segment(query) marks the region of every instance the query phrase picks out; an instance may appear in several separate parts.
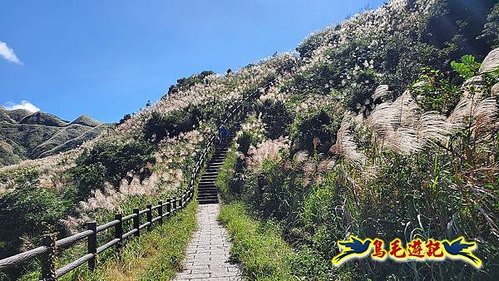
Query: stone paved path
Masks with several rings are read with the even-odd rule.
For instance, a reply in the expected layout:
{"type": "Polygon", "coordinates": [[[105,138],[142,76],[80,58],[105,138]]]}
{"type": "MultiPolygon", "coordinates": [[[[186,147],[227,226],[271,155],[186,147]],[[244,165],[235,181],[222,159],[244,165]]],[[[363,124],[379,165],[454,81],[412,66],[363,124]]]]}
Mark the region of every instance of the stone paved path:
{"type": "Polygon", "coordinates": [[[237,265],[228,263],[230,246],[231,246],[226,230],[218,223],[217,218],[220,208],[219,204],[198,205],[197,218],[199,227],[188,246],[186,253],[187,257],[184,266],[184,270],[174,279],[178,281],[193,280],[218,280],[223,281],[242,280],[241,273],[237,265]]]}

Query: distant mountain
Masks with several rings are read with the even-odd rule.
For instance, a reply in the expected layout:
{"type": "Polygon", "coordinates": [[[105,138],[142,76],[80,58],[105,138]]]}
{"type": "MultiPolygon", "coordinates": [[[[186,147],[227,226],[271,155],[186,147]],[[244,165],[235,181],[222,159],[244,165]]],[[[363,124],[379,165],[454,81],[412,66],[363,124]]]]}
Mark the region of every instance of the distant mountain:
{"type": "Polygon", "coordinates": [[[33,113],[23,109],[11,110],[6,110],[0,107],[0,166],[15,164],[26,159],[34,159],[51,155],[66,151],[77,147],[86,141],[93,139],[109,126],[103,124],[84,114],[71,122],[66,121],[54,115],[42,112],[37,112],[33,113]]]}
{"type": "Polygon", "coordinates": [[[36,112],[34,113],[26,116],[19,121],[20,124],[26,124],[41,125],[48,126],[63,127],[68,125],[68,123],[67,122],[62,120],[56,116],[46,113],[40,112],[36,112]]]}
{"type": "Polygon", "coordinates": [[[82,115],[70,123],[71,124],[77,124],[85,126],[94,127],[101,125],[101,124],[99,121],[95,120],[89,116],[85,115],[82,115]]]}

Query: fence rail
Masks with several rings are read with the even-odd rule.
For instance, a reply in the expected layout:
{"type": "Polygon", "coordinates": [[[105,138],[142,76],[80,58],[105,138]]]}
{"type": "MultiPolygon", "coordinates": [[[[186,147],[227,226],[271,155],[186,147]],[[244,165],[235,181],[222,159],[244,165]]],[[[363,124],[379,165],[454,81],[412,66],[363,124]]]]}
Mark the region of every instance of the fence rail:
{"type": "MultiPolygon", "coordinates": [[[[208,140],[192,170],[191,177],[187,190],[183,192],[181,196],[167,199],[166,202],[159,201],[157,205],[147,205],[145,209],[134,209],[132,214],[125,215],[117,213],[114,220],[98,226],[95,221],[87,222],[87,230],[75,234],[71,236],[56,240],[55,234],[48,234],[43,237],[42,242],[42,246],[5,258],[0,260],[0,271],[18,267],[36,258],[40,258],[41,264],[41,279],[45,281],[52,281],[87,263],[90,270],[96,269],[96,257],[101,253],[113,247],[119,253],[124,243],[132,237],[139,237],[143,230],[151,231],[154,225],[162,224],[165,218],[170,216],[185,207],[187,203],[193,200],[195,181],[217,137],[217,133],[214,133],[208,140]],[[56,270],[56,258],[58,251],[68,248],[80,241],[87,241],[87,253],[73,261],[56,270]],[[98,243],[98,234],[114,228],[114,238],[107,242],[99,246],[98,243]],[[125,233],[124,224],[132,220],[132,228],[125,233]],[[141,224],[141,218],[146,217],[146,223],[141,224]]],[[[229,106],[221,123],[227,123],[232,117],[236,116],[241,117],[244,104],[242,102],[229,106]]],[[[242,99],[243,102],[253,98],[260,93],[256,91],[242,99]]],[[[267,87],[271,82],[263,86],[267,87]]]]}

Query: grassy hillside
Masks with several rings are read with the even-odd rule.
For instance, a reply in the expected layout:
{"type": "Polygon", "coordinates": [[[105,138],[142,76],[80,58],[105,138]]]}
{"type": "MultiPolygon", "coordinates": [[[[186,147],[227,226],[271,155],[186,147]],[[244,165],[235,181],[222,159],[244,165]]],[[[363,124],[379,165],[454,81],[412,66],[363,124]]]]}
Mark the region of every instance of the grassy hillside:
{"type": "Polygon", "coordinates": [[[92,139],[105,130],[107,126],[100,123],[87,116],[82,116],[69,123],[53,115],[41,112],[32,113],[23,109],[11,110],[7,110],[0,108],[0,166],[16,164],[25,159],[34,159],[66,151],[77,147],[85,142],[92,139]]]}
{"type": "MultiPolygon", "coordinates": [[[[109,214],[121,210],[129,210],[130,202],[134,202],[134,207],[141,207],[167,194],[180,194],[189,182],[191,168],[206,140],[225,116],[227,106],[243,102],[243,97],[258,91],[264,91],[275,78],[288,72],[296,57],[284,55],[264,60],[228,75],[206,73],[194,83],[185,83],[189,78],[179,80],[179,84],[167,96],[132,115],[126,115],[115,128],[110,128],[95,138],[74,149],[58,154],[61,146],[69,145],[77,139],[75,131],[89,123],[87,118],[82,118],[62,127],[35,125],[29,130],[50,127],[53,131],[46,135],[22,135],[25,124],[5,123],[3,132],[18,133],[16,140],[31,148],[31,153],[58,153],[50,156],[0,168],[0,222],[7,226],[0,231],[0,256],[4,257],[38,244],[42,231],[56,231],[62,236],[82,228],[90,218],[102,223],[110,218],[109,214]],[[53,128],[64,128],[63,132],[53,128]]],[[[12,271],[12,276],[19,275],[20,271],[12,271]]]]}
{"type": "Polygon", "coordinates": [[[129,206],[127,202],[143,203],[171,192],[180,192],[190,179],[188,172],[207,136],[224,118],[224,109],[254,91],[263,93],[259,100],[247,106],[252,112],[239,133],[232,155],[218,183],[226,201],[236,201],[222,218],[245,249],[266,249],[274,242],[287,252],[287,258],[272,260],[239,253],[248,277],[263,276],[271,280],[273,272],[306,280],[413,279],[491,279],[498,274],[498,187],[499,169],[498,100],[498,50],[486,56],[499,44],[497,22],[499,15],[498,1],[418,0],[394,0],[374,11],[367,11],[309,37],[293,53],[277,55],[223,76],[208,71],[179,80],[162,99],[133,114],[124,116],[119,125],[77,148],[63,152],[54,144],[63,142],[70,147],[75,139],[71,130],[93,124],[84,118],[68,126],[43,115],[33,117],[0,113],[2,131],[18,137],[0,142],[0,150],[14,158],[20,150],[31,154],[37,146],[57,154],[34,161],[30,160],[0,169],[0,222],[7,222],[14,231],[0,230],[0,257],[37,243],[44,225],[51,225],[62,235],[78,228],[89,219],[106,220],[106,215],[129,206]],[[366,237],[400,238],[429,237],[449,239],[462,235],[479,243],[478,255],[485,263],[480,271],[458,261],[437,263],[379,263],[366,260],[350,262],[337,269],[329,262],[338,252],[337,240],[345,239],[350,234],[366,237]],[[24,126],[37,129],[36,120],[51,124],[37,136],[26,136],[24,126]],[[268,231],[253,228],[254,222],[272,228],[268,231]],[[245,227],[258,238],[245,240],[245,227]],[[265,272],[267,262],[274,270],[265,272]]]}
{"type": "MultiPolygon", "coordinates": [[[[265,268],[277,268],[273,272],[291,268],[292,275],[304,280],[397,280],[402,279],[431,280],[495,280],[499,273],[498,237],[499,137],[498,117],[499,63],[495,22],[499,5],[494,1],[392,1],[379,9],[360,14],[342,23],[311,36],[298,47],[300,57],[294,72],[271,87],[255,106],[253,115],[245,121],[217,183],[226,201],[242,202],[257,220],[279,225],[281,238],[264,237],[279,243],[282,238],[294,247],[295,255],[286,261],[278,259],[265,268]],[[481,270],[459,261],[398,263],[389,261],[382,263],[368,259],[350,261],[340,267],[334,267],[330,260],[340,252],[336,241],[346,239],[351,233],[360,237],[381,237],[387,242],[399,236],[405,244],[415,238],[453,239],[462,235],[478,243],[477,255],[484,261],[481,270]]],[[[252,281],[256,275],[279,280],[279,274],[253,266],[254,260],[239,255],[239,248],[235,247],[234,253],[244,265],[245,275],[252,281]]],[[[245,241],[244,248],[259,248],[260,242],[245,241]]],[[[223,216],[223,220],[229,227],[240,219],[223,216]]],[[[232,234],[235,240],[246,230],[239,230],[232,234]]]]}

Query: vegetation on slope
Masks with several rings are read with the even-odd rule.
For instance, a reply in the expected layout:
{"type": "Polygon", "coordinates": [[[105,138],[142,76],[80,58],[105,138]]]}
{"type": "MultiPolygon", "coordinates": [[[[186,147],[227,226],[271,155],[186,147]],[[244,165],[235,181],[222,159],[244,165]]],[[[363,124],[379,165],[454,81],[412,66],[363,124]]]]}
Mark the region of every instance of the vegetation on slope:
{"type": "MultiPolygon", "coordinates": [[[[286,54],[263,61],[226,75],[217,75],[207,72],[181,80],[160,101],[124,118],[116,128],[79,148],[63,154],[0,169],[0,190],[10,203],[4,209],[2,221],[19,215],[18,201],[40,200],[41,212],[55,215],[22,219],[30,223],[52,223],[61,212],[65,218],[56,222],[61,232],[78,229],[84,221],[114,212],[130,201],[159,196],[169,190],[181,190],[189,180],[189,169],[209,133],[219,124],[225,107],[255,90],[266,90],[238,137],[238,155],[231,160],[234,175],[219,180],[226,185],[224,199],[243,201],[247,206],[246,213],[259,219],[277,222],[284,238],[299,254],[288,263],[293,275],[306,279],[341,279],[437,278],[448,276],[465,279],[488,279],[498,273],[497,185],[498,171],[497,84],[498,80],[497,59],[490,57],[479,67],[487,54],[497,43],[498,1],[418,0],[394,0],[375,11],[369,11],[310,37],[297,48],[298,54],[286,54]],[[478,255],[484,259],[484,267],[479,271],[458,262],[405,264],[396,266],[365,261],[356,261],[339,268],[332,267],[330,260],[337,252],[336,241],[346,237],[351,233],[363,236],[404,237],[407,241],[416,235],[443,239],[463,235],[480,243],[478,255]],[[37,190],[50,190],[39,198],[22,198],[37,190]],[[139,153],[129,162],[123,157],[134,151],[139,153]],[[78,171],[89,181],[80,181],[78,171]],[[87,157],[92,150],[99,157],[87,157]]],[[[14,241],[1,241],[11,248],[1,253],[8,254],[29,244],[16,237],[14,241]]],[[[2,126],[10,131],[21,115],[5,117],[2,126]]],[[[22,235],[36,242],[39,232],[27,229],[22,235]]],[[[30,147],[50,137],[25,138],[30,147]]],[[[2,150],[9,152],[20,148],[3,141],[2,150]]]]}
{"type": "MultiPolygon", "coordinates": [[[[126,210],[131,213],[129,202],[134,202],[134,207],[144,208],[146,203],[170,193],[180,193],[190,181],[191,169],[206,141],[206,137],[212,134],[215,127],[224,116],[227,106],[239,102],[247,95],[265,86],[277,76],[289,71],[290,62],[294,57],[286,55],[272,58],[242,69],[226,77],[210,74],[200,81],[179,87],[157,103],[149,105],[136,114],[127,118],[116,127],[105,132],[96,139],[68,152],[34,161],[27,161],[0,169],[0,192],[1,200],[0,218],[18,230],[13,236],[7,228],[0,231],[1,243],[1,257],[5,257],[40,244],[40,234],[48,230],[57,232],[60,238],[71,232],[81,230],[87,221],[95,219],[99,222],[109,221],[114,213],[126,210]],[[37,192],[44,196],[36,197],[37,192]],[[24,206],[28,203],[34,207],[24,206]]],[[[30,271],[36,267],[31,264],[23,268],[11,271],[11,277],[19,276],[25,270],[30,271]]],[[[79,123],[88,123],[87,118],[80,118],[79,123]]],[[[82,126],[77,123],[69,126],[82,126]]]]}
{"type": "Polygon", "coordinates": [[[261,99],[261,105],[255,107],[255,115],[248,119],[237,139],[235,154],[229,157],[217,182],[227,202],[243,202],[255,220],[278,222],[282,237],[296,250],[296,256],[287,263],[294,277],[316,280],[337,279],[420,279],[493,280],[499,273],[497,252],[499,231],[495,222],[499,216],[498,201],[498,100],[499,65],[496,49],[479,65],[493,47],[493,22],[498,5],[496,1],[475,1],[459,7],[456,1],[394,1],[376,11],[365,13],[309,38],[298,49],[302,57],[294,75],[280,79],[261,99]],[[479,243],[477,255],[483,259],[484,264],[480,270],[456,261],[433,263],[377,263],[368,259],[349,262],[338,268],[332,265],[331,258],[338,253],[337,241],[347,238],[351,234],[366,237],[383,237],[386,241],[399,236],[405,243],[416,237],[446,239],[464,236],[479,243]],[[438,33],[434,29],[442,20],[457,28],[438,33]],[[285,109],[273,111],[266,110],[272,103],[285,105],[285,109]],[[475,40],[481,33],[489,35],[488,40],[475,40]]]}
{"type": "Polygon", "coordinates": [[[292,257],[293,253],[285,241],[280,238],[280,234],[275,225],[268,223],[262,223],[250,217],[242,204],[238,203],[233,203],[228,205],[224,205],[219,216],[219,220],[226,226],[233,240],[233,245],[231,251],[232,257],[243,264],[243,274],[250,280],[292,280],[290,269],[287,264],[288,260],[292,257]]]}
{"type": "Polygon", "coordinates": [[[90,272],[84,268],[70,275],[64,279],[71,280],[162,280],[172,280],[178,271],[182,269],[182,262],[185,257],[185,249],[196,227],[196,214],[197,204],[193,202],[180,212],[165,221],[163,225],[158,226],[153,231],[142,234],[140,238],[133,240],[124,247],[120,256],[115,256],[105,259],[96,272],[90,272]]]}
{"type": "Polygon", "coordinates": [[[99,134],[107,129],[107,125],[103,125],[87,116],[82,116],[69,123],[55,116],[41,112],[32,113],[28,111],[20,109],[16,110],[5,110],[0,107],[0,140],[1,144],[0,151],[0,166],[16,164],[25,159],[35,159],[56,154],[73,149],[87,141],[91,140],[99,134]]]}

